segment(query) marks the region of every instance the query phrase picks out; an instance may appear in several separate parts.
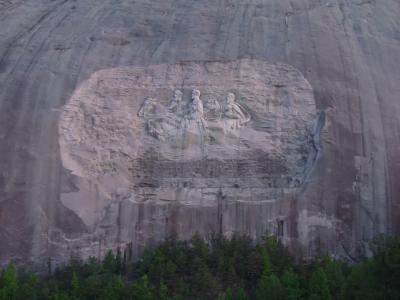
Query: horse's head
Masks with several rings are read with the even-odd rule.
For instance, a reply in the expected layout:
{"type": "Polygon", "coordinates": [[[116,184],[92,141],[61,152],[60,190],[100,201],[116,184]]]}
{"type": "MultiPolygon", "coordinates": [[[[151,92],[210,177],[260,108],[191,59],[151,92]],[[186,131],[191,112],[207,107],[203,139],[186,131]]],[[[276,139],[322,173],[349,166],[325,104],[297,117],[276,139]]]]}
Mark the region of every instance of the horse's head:
{"type": "Polygon", "coordinates": [[[156,101],[154,98],[148,97],[144,100],[144,101],[138,113],[138,116],[141,117],[145,117],[149,115],[154,114],[156,109],[156,101]]]}

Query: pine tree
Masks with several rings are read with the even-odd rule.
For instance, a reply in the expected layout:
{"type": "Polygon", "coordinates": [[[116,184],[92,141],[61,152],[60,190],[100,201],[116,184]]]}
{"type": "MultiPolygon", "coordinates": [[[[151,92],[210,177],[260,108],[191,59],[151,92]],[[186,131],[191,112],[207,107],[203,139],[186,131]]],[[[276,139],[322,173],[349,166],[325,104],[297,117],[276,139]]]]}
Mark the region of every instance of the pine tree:
{"type": "Polygon", "coordinates": [[[155,298],[153,294],[153,289],[152,289],[147,276],[145,275],[144,275],[131,286],[131,288],[128,299],[137,300],[137,299],[144,300],[154,300],[155,298]]]}
{"type": "Polygon", "coordinates": [[[235,294],[235,298],[233,299],[238,300],[248,300],[248,298],[246,294],[246,293],[243,288],[239,287],[241,288],[238,288],[235,294]]]}
{"type": "Polygon", "coordinates": [[[177,271],[177,267],[173,261],[169,260],[168,260],[164,266],[164,275],[163,282],[167,284],[168,285],[173,285],[176,281],[177,277],[178,277],[176,273],[177,271]]]}
{"type": "Polygon", "coordinates": [[[225,268],[223,271],[223,277],[225,284],[226,287],[233,287],[237,284],[238,280],[234,267],[232,264],[227,264],[226,263],[225,268]]]}
{"type": "Polygon", "coordinates": [[[344,285],[345,277],[343,273],[342,266],[340,262],[332,260],[331,258],[326,258],[324,261],[324,269],[327,279],[330,292],[334,299],[338,299],[342,293],[343,291],[342,292],[344,285]]]}
{"type": "Polygon", "coordinates": [[[118,274],[122,275],[123,267],[123,259],[122,254],[119,246],[117,249],[117,252],[115,258],[115,272],[118,274]]]}
{"type": "Polygon", "coordinates": [[[216,299],[217,300],[226,300],[226,293],[224,292],[220,293],[219,293],[216,299]]]}
{"type": "Polygon", "coordinates": [[[0,299],[3,300],[12,300],[16,298],[17,290],[18,286],[17,275],[13,264],[11,262],[2,273],[0,279],[0,299]]]}
{"type": "Polygon", "coordinates": [[[331,294],[330,294],[328,281],[325,273],[323,269],[321,268],[317,268],[313,273],[310,280],[309,289],[309,299],[312,300],[331,300],[332,298],[331,294]]]}
{"type": "Polygon", "coordinates": [[[158,299],[161,300],[169,300],[173,299],[170,294],[170,292],[166,284],[161,284],[159,290],[159,294],[158,299]]]}
{"type": "Polygon", "coordinates": [[[124,284],[122,280],[119,276],[114,276],[104,289],[101,291],[99,297],[96,299],[101,300],[121,300],[123,296],[124,288],[124,284]]]}
{"type": "Polygon", "coordinates": [[[268,276],[272,275],[272,266],[270,257],[268,253],[265,249],[262,249],[261,252],[262,262],[263,268],[262,275],[264,276],[268,276]]]}
{"type": "Polygon", "coordinates": [[[400,299],[400,290],[399,286],[400,280],[400,236],[377,236],[370,245],[370,247],[374,255],[371,261],[371,271],[372,271],[380,290],[382,291],[381,297],[385,299],[400,299]]]}
{"type": "Polygon", "coordinates": [[[50,298],[50,300],[68,300],[72,299],[67,295],[67,293],[63,291],[56,291],[58,292],[54,292],[50,298]]]}
{"type": "Polygon", "coordinates": [[[110,249],[106,254],[104,258],[102,263],[103,267],[103,269],[111,273],[114,273],[116,270],[115,258],[113,253],[110,249]]]}
{"type": "Polygon", "coordinates": [[[263,271],[262,275],[260,279],[255,293],[257,300],[279,300],[284,299],[284,290],[282,285],[278,277],[273,273],[272,269],[272,265],[268,254],[266,250],[262,248],[263,271]]]}
{"type": "Polygon", "coordinates": [[[263,275],[260,280],[258,286],[256,290],[256,299],[259,300],[283,300],[285,299],[284,294],[284,290],[281,284],[279,279],[276,275],[272,274],[270,275],[263,275]]]}
{"type": "Polygon", "coordinates": [[[343,294],[341,299],[368,300],[383,299],[382,292],[377,283],[375,276],[373,276],[371,261],[368,260],[363,262],[356,265],[352,266],[350,274],[347,277],[344,285],[343,294]]]}
{"type": "Polygon", "coordinates": [[[241,262],[245,264],[245,273],[244,279],[245,279],[248,286],[246,287],[253,290],[256,286],[261,274],[263,270],[263,267],[262,258],[259,252],[257,251],[253,251],[249,256],[247,260],[243,262],[241,262]]]}
{"type": "Polygon", "coordinates": [[[231,289],[229,287],[225,292],[219,293],[217,297],[217,300],[234,300],[235,298],[233,297],[233,293],[231,289]]]}
{"type": "Polygon", "coordinates": [[[200,298],[211,298],[215,296],[221,289],[218,283],[211,273],[209,269],[205,258],[201,258],[197,256],[193,260],[192,273],[191,279],[192,291],[200,298]]]}
{"type": "Polygon", "coordinates": [[[285,291],[286,297],[287,300],[294,300],[301,299],[302,295],[302,292],[300,288],[300,283],[298,275],[295,273],[290,269],[289,270],[285,270],[281,280],[283,286],[285,291]]]}
{"type": "Polygon", "coordinates": [[[75,299],[79,299],[79,283],[78,278],[75,272],[72,273],[71,286],[71,298],[75,300],[75,299]]]}
{"type": "Polygon", "coordinates": [[[225,295],[225,300],[234,300],[233,293],[231,288],[228,288],[225,293],[226,297],[225,295]]]}
{"type": "Polygon", "coordinates": [[[33,300],[38,300],[39,298],[39,282],[38,278],[35,274],[31,273],[27,272],[29,273],[23,273],[19,278],[18,282],[17,299],[21,299],[22,300],[26,299],[33,300]]]}

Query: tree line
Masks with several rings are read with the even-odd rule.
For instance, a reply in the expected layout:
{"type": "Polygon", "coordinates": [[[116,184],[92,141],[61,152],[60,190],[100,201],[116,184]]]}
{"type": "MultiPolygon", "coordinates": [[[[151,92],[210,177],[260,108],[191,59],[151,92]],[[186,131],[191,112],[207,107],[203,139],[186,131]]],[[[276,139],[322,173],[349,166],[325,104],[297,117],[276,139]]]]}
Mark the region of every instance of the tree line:
{"type": "Polygon", "coordinates": [[[221,236],[214,236],[207,242],[197,234],[190,241],[168,240],[155,248],[147,249],[139,259],[133,260],[127,251],[108,252],[102,260],[92,257],[84,261],[78,257],[73,256],[67,264],[52,271],[46,276],[39,276],[31,272],[17,271],[11,262],[2,272],[0,278],[0,300],[131,300],[182,300],[186,299],[241,300],[336,300],[400,299],[400,237],[377,237],[371,244],[372,256],[352,264],[325,257],[305,261],[294,257],[273,237],[267,237],[257,244],[247,237],[235,236],[228,238],[221,236]]]}

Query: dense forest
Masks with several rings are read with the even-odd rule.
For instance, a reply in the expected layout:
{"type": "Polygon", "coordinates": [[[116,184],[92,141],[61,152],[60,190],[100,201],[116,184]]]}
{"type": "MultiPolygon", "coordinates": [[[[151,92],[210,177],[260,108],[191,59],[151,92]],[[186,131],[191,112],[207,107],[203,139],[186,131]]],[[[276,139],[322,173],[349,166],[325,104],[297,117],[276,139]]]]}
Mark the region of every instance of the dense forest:
{"type": "Polygon", "coordinates": [[[102,260],[92,257],[85,261],[73,256],[67,265],[53,269],[50,264],[47,276],[38,276],[30,272],[16,271],[13,264],[9,264],[2,272],[0,279],[0,299],[15,300],[70,300],[74,299],[119,300],[125,299],[148,300],[158,299],[165,300],[196,299],[238,300],[301,299],[316,300],[351,299],[400,299],[400,237],[378,237],[370,245],[372,256],[356,262],[347,262],[336,261],[328,257],[315,258],[311,261],[295,258],[273,237],[267,237],[257,245],[249,238],[235,236],[229,239],[221,236],[214,236],[206,241],[197,235],[189,241],[168,240],[157,247],[146,250],[140,259],[133,260],[128,247],[122,251],[108,252],[102,260]]]}

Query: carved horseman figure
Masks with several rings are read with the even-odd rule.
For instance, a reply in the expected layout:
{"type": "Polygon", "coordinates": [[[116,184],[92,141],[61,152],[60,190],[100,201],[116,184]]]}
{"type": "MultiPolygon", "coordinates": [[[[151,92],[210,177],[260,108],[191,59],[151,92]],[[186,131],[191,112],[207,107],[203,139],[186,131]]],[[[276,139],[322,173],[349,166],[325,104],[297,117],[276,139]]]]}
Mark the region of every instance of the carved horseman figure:
{"type": "Polygon", "coordinates": [[[172,113],[173,113],[178,117],[182,117],[183,115],[183,106],[182,101],[183,93],[179,90],[175,90],[174,93],[173,97],[168,107],[168,110],[172,113]]]}
{"type": "Polygon", "coordinates": [[[147,97],[138,113],[138,117],[143,117],[146,121],[146,129],[150,135],[160,140],[165,141],[167,136],[167,133],[163,127],[163,118],[166,112],[164,107],[156,102],[155,98],[147,97]]]}
{"type": "Polygon", "coordinates": [[[185,116],[185,127],[184,125],[185,134],[189,132],[196,135],[200,136],[200,144],[204,145],[206,133],[206,122],[204,118],[204,111],[203,104],[200,98],[200,91],[195,88],[192,92],[192,101],[189,105],[187,113],[185,116]]]}
{"type": "Polygon", "coordinates": [[[221,119],[222,110],[221,107],[220,103],[215,99],[211,99],[205,104],[206,112],[206,120],[215,121],[221,119]]]}
{"type": "Polygon", "coordinates": [[[189,106],[189,110],[187,115],[186,118],[190,120],[202,121],[204,112],[202,101],[200,99],[200,91],[195,89],[192,92],[192,101],[189,106]]]}
{"type": "Polygon", "coordinates": [[[232,130],[239,129],[249,122],[251,118],[247,111],[238,104],[235,101],[235,95],[232,93],[228,93],[227,98],[226,96],[225,104],[223,112],[223,114],[227,128],[232,130]]]}

